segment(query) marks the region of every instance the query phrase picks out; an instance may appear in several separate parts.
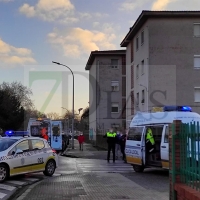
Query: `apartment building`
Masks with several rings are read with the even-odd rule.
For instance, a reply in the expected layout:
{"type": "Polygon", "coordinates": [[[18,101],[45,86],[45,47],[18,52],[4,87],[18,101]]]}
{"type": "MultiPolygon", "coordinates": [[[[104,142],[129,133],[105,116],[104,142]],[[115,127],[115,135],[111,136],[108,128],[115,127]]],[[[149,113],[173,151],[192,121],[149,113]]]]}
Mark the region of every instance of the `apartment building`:
{"type": "Polygon", "coordinates": [[[91,140],[96,140],[96,134],[105,134],[105,131],[112,127],[116,128],[126,126],[126,121],[125,119],[126,115],[125,111],[126,97],[126,62],[125,64],[126,56],[126,50],[110,50],[108,51],[92,51],[90,55],[86,65],[85,70],[89,70],[89,131],[89,135],[91,140]]]}
{"type": "Polygon", "coordinates": [[[126,47],[126,97],[127,107],[126,111],[127,127],[134,114],[139,111],[144,112],[151,112],[154,107],[161,107],[164,105],[188,105],[192,107],[193,111],[200,113],[200,11],[142,11],[142,12],[121,43],[121,47],[126,47]]]}

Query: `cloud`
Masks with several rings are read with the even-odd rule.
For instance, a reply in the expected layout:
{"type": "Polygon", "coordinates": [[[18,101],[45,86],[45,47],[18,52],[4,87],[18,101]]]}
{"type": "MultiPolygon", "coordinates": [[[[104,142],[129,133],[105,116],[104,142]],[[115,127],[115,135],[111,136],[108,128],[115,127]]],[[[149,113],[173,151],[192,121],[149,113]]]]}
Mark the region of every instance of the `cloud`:
{"type": "Polygon", "coordinates": [[[194,0],[190,1],[186,0],[174,0],[172,1],[168,1],[167,6],[166,4],[165,9],[170,10],[198,10],[196,9],[200,7],[200,1],[198,0],[194,0]]]}
{"type": "Polygon", "coordinates": [[[150,0],[137,0],[133,1],[131,0],[127,0],[125,1],[121,4],[120,5],[119,10],[122,11],[133,11],[137,8],[141,7],[149,1],[150,0]]]}
{"type": "Polygon", "coordinates": [[[6,43],[0,38],[0,60],[1,64],[0,66],[4,66],[13,65],[8,67],[14,67],[18,64],[29,64],[36,63],[36,61],[32,58],[31,54],[32,54],[31,50],[24,48],[17,48],[13,46],[6,43]]]}
{"type": "Polygon", "coordinates": [[[74,17],[74,5],[69,1],[71,0],[39,0],[37,4],[33,6],[30,5],[26,3],[24,4],[19,8],[19,12],[27,16],[28,17],[37,17],[45,21],[53,22],[66,23],[73,23],[78,21],[78,17],[74,17]]]}
{"type": "Polygon", "coordinates": [[[36,17],[44,21],[53,22],[64,24],[75,23],[79,22],[81,20],[90,20],[96,18],[104,18],[109,16],[108,14],[95,12],[97,13],[78,12],[76,11],[74,5],[69,1],[71,0],[38,0],[36,4],[31,6],[30,4],[26,3],[22,5],[19,9],[19,12],[27,17],[31,18],[32,17],[36,17]]]}
{"type": "Polygon", "coordinates": [[[165,10],[167,8],[168,4],[175,2],[177,0],[157,0],[153,3],[152,7],[152,10],[165,10]]]}
{"type": "Polygon", "coordinates": [[[83,54],[87,54],[88,55],[91,51],[98,50],[102,50],[115,49],[116,47],[113,42],[113,41],[116,37],[111,28],[108,28],[106,25],[103,27],[105,31],[101,32],[101,31],[94,30],[90,30],[78,28],[73,28],[64,32],[55,29],[53,32],[48,34],[48,39],[50,44],[51,44],[59,49],[62,48],[63,52],[64,52],[64,56],[71,57],[79,57],[83,55],[83,54]]]}

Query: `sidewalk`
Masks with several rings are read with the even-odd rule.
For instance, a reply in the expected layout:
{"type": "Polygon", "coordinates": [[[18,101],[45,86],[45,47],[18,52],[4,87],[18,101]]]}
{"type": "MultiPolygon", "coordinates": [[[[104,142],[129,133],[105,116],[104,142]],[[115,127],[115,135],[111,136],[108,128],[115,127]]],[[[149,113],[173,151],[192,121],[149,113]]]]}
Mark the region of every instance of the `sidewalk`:
{"type": "Polygon", "coordinates": [[[31,190],[26,193],[22,199],[20,196],[18,200],[47,200],[45,199],[54,200],[109,200],[116,199],[121,200],[125,199],[136,200],[168,200],[169,196],[167,192],[164,193],[145,189],[139,185],[123,176],[121,174],[99,173],[85,173],[83,174],[73,174],[66,176],[62,176],[42,181],[31,190]]]}
{"type": "MultiPolygon", "coordinates": [[[[94,159],[99,159],[106,160],[107,156],[107,151],[103,150],[98,150],[90,144],[86,143],[83,144],[83,151],[80,151],[79,149],[79,145],[78,140],[74,139],[74,149],[71,148],[71,141],[70,139],[70,144],[68,148],[62,153],[62,156],[77,158],[81,158],[94,159]]],[[[111,153],[111,160],[112,158],[112,151],[111,153]]]]}

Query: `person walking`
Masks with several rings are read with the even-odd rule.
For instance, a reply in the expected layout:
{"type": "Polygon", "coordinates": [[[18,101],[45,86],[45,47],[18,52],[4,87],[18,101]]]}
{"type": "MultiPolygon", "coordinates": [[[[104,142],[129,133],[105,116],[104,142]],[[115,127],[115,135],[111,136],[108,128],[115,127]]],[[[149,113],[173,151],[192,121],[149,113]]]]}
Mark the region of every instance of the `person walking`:
{"type": "Polygon", "coordinates": [[[120,142],[121,152],[123,156],[123,158],[122,158],[126,164],[126,157],[125,152],[126,138],[126,132],[123,132],[122,136],[120,138],[120,142]]]}
{"type": "Polygon", "coordinates": [[[84,135],[82,133],[78,136],[79,146],[81,151],[83,151],[83,147],[84,139],[84,135]]]}
{"type": "Polygon", "coordinates": [[[110,157],[110,153],[112,149],[113,157],[113,163],[115,163],[115,151],[116,137],[116,133],[112,130],[114,129],[110,129],[110,131],[105,134],[104,137],[105,138],[107,138],[108,149],[107,154],[107,161],[109,164],[110,157]]]}

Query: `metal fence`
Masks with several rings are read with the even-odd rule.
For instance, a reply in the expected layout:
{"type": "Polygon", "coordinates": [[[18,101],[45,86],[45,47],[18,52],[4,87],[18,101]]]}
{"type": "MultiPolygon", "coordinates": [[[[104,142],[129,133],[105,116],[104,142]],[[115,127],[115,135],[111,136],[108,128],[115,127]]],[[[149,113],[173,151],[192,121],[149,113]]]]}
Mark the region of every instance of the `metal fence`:
{"type": "Polygon", "coordinates": [[[181,124],[179,134],[175,133],[175,124],[172,125],[172,175],[173,173],[172,179],[174,179],[177,174],[180,175],[180,182],[187,185],[188,186],[199,191],[200,191],[200,166],[199,162],[200,154],[200,126],[199,122],[192,122],[194,123],[186,124],[181,124]],[[180,148],[180,158],[175,155],[175,151],[177,154],[178,150],[174,148],[180,148]]]}

